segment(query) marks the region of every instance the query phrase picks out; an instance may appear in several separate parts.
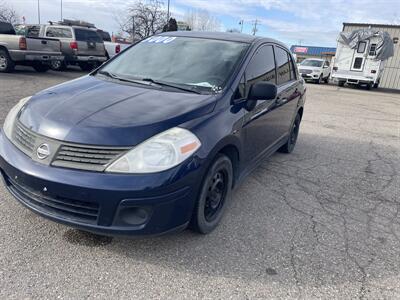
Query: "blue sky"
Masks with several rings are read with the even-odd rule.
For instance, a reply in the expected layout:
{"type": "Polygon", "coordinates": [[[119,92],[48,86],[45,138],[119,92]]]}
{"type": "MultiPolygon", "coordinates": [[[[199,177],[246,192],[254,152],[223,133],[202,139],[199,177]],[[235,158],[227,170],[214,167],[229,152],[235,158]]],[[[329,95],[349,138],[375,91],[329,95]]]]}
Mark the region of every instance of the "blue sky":
{"type": "MultiPolygon", "coordinates": [[[[222,25],[221,30],[233,28],[240,28],[239,21],[244,20],[243,33],[251,33],[252,23],[257,19],[259,23],[257,35],[272,37],[282,41],[288,45],[296,44],[322,46],[335,46],[337,36],[342,27],[342,22],[382,23],[387,24],[400,24],[400,0],[392,0],[296,0],[215,0],[211,1],[203,0],[171,0],[171,14],[179,20],[183,20],[186,12],[192,10],[206,10],[211,14],[219,19],[222,25]]],[[[118,24],[115,20],[117,16],[123,15],[127,6],[135,3],[135,1],[125,0],[63,0],[64,6],[64,18],[83,19],[94,23],[98,26],[112,32],[118,32],[118,24]]],[[[11,6],[18,12],[20,16],[25,16],[28,23],[37,23],[37,0],[0,0],[1,3],[11,6]]],[[[60,0],[40,0],[41,6],[41,21],[56,20],[60,17],[60,0]]]]}

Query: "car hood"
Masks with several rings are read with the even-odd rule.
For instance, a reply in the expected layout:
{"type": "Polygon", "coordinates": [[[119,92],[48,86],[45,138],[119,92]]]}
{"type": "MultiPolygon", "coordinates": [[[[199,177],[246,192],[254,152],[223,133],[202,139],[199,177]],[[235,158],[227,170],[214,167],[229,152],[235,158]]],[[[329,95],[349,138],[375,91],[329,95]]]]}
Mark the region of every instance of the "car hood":
{"type": "Polygon", "coordinates": [[[299,65],[298,68],[300,70],[306,70],[319,71],[323,68],[322,67],[318,67],[306,66],[299,65]]]}
{"type": "Polygon", "coordinates": [[[93,145],[116,146],[133,146],[158,133],[204,115],[212,112],[216,101],[216,96],[187,93],[141,87],[137,85],[117,83],[112,80],[102,80],[92,76],[85,77],[56,86],[43,91],[33,96],[21,112],[19,119],[24,125],[39,134],[59,140],[75,143],[93,145]]]}

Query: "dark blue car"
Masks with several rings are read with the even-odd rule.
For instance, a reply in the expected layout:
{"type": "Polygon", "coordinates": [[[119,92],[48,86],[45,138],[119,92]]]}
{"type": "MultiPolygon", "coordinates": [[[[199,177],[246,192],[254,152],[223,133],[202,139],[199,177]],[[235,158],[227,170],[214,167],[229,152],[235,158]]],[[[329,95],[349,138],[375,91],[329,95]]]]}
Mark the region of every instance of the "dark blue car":
{"type": "Polygon", "coordinates": [[[53,87],[21,100],[8,114],[0,138],[0,170],[9,192],[24,205],[37,213],[54,221],[99,234],[122,235],[158,234],[189,227],[201,233],[208,233],[218,225],[230,198],[231,191],[262,159],[276,151],[290,153],[295,146],[303,113],[305,90],[303,81],[299,76],[292,56],[284,45],[275,40],[231,33],[204,33],[181,32],[156,35],[133,46],[87,76],[53,87]]]}

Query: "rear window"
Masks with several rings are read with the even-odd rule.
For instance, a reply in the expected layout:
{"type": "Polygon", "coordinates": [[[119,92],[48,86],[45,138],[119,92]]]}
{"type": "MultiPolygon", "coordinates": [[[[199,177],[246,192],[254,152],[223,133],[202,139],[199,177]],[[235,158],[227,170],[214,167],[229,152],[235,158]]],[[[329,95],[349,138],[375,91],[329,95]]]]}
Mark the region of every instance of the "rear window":
{"type": "Polygon", "coordinates": [[[75,37],[77,41],[88,41],[101,43],[103,41],[101,37],[97,32],[92,30],[78,29],[74,29],[75,33],[75,37]]]}
{"type": "Polygon", "coordinates": [[[25,25],[17,25],[16,27],[15,25],[15,30],[18,35],[23,35],[29,37],[39,37],[40,30],[40,26],[32,25],[29,26],[25,25]]]}
{"type": "Polygon", "coordinates": [[[47,37],[62,38],[72,38],[72,33],[70,29],[68,28],[50,27],[48,29],[47,27],[46,35],[47,37]]]}
{"type": "Polygon", "coordinates": [[[15,31],[13,27],[10,23],[0,22],[0,34],[6,34],[15,35],[15,31]]]}

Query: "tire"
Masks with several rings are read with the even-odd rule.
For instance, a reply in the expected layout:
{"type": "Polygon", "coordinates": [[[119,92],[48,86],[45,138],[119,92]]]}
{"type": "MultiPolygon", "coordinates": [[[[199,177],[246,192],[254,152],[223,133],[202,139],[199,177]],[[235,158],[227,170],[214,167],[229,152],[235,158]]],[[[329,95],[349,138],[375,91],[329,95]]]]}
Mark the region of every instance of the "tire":
{"type": "Polygon", "coordinates": [[[315,83],[320,84],[322,83],[323,78],[322,77],[322,73],[319,78],[316,80],[315,79],[315,83]]]}
{"type": "Polygon", "coordinates": [[[6,50],[0,49],[0,73],[9,73],[14,71],[15,65],[13,61],[6,50]]]}
{"type": "Polygon", "coordinates": [[[209,168],[202,182],[199,196],[194,209],[190,226],[192,230],[202,234],[207,234],[214,230],[218,225],[221,220],[226,209],[227,204],[231,196],[233,179],[233,168],[231,160],[226,156],[219,153],[209,168]]]}
{"type": "Polygon", "coordinates": [[[52,70],[59,71],[64,71],[67,67],[67,66],[65,62],[66,61],[51,61],[50,66],[52,70]]]}
{"type": "Polygon", "coordinates": [[[294,122],[292,126],[288,140],[278,151],[282,153],[290,153],[294,150],[297,140],[299,132],[301,120],[301,118],[300,114],[297,114],[297,115],[294,122]]]}
{"type": "Polygon", "coordinates": [[[80,67],[82,71],[90,71],[94,69],[95,67],[95,65],[88,63],[79,63],[79,67],[80,67]]]}
{"type": "Polygon", "coordinates": [[[327,85],[329,82],[330,74],[328,74],[328,75],[324,80],[324,81],[327,85]]]}
{"type": "Polygon", "coordinates": [[[379,86],[379,82],[376,82],[373,86],[373,88],[377,89],[379,86]]]}
{"type": "Polygon", "coordinates": [[[368,83],[367,85],[366,83],[366,90],[371,90],[371,89],[373,85],[372,83],[368,83]]]}
{"type": "Polygon", "coordinates": [[[50,68],[50,66],[45,64],[40,63],[36,63],[31,66],[34,68],[36,72],[43,73],[47,72],[50,68]]]}
{"type": "Polygon", "coordinates": [[[339,87],[343,87],[345,85],[345,81],[339,81],[338,84],[339,87]]]}

